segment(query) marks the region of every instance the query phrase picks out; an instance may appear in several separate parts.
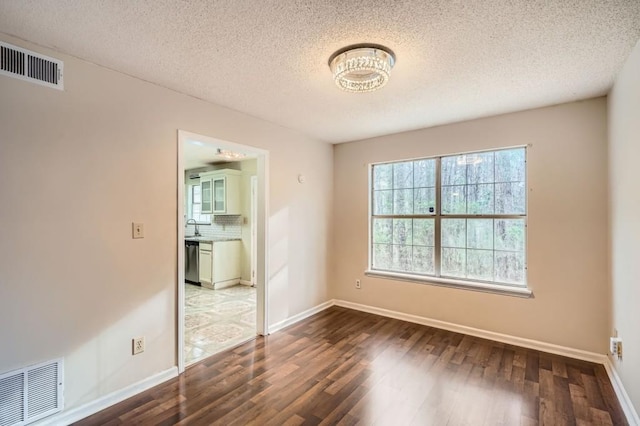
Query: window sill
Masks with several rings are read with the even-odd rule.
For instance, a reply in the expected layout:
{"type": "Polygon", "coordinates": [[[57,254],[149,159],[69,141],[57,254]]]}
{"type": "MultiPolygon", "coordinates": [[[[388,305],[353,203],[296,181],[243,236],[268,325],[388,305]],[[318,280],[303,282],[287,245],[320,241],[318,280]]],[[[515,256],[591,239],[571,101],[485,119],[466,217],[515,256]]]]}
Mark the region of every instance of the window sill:
{"type": "Polygon", "coordinates": [[[395,272],[367,270],[364,275],[371,277],[393,279],[432,285],[463,289],[488,293],[499,294],[524,298],[532,298],[534,293],[526,287],[503,285],[453,279],[433,277],[429,277],[395,272]]]}

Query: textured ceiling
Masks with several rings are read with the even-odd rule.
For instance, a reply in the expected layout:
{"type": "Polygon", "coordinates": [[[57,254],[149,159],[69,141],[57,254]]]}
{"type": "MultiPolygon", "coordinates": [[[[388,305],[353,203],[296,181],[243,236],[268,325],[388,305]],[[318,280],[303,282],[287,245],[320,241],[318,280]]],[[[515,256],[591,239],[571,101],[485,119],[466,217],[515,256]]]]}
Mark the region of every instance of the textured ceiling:
{"type": "Polygon", "coordinates": [[[218,0],[104,0],[0,0],[0,31],[183,92],[300,131],[312,137],[336,143],[603,95],[608,91],[618,70],[640,37],[640,1],[566,0],[454,1],[394,0],[363,1],[307,0],[218,0]],[[377,93],[351,94],[336,89],[326,62],[333,52],[347,45],[365,42],[382,44],[392,49],[398,58],[389,84],[377,93]]]}

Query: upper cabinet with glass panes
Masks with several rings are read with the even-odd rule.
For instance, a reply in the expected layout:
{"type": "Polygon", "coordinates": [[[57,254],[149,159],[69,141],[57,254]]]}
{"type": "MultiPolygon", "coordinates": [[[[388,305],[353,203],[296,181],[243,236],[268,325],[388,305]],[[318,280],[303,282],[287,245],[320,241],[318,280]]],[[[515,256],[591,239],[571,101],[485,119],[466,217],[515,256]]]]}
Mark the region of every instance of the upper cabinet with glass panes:
{"type": "Polygon", "coordinates": [[[202,213],[206,213],[216,215],[241,215],[241,172],[236,170],[227,169],[219,170],[200,174],[200,184],[202,192],[202,213]]]}

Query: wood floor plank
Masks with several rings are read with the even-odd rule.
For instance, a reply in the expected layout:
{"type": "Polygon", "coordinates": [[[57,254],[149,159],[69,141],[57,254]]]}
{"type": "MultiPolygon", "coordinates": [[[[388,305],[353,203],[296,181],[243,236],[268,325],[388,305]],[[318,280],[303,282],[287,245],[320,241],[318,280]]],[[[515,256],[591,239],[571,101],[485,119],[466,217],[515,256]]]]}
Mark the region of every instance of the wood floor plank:
{"type": "Polygon", "coordinates": [[[622,425],[627,423],[621,411],[617,409],[619,405],[612,385],[608,378],[606,371],[602,365],[594,366],[594,374],[595,374],[599,389],[606,407],[606,411],[614,425],[622,425]]]}
{"type": "Polygon", "coordinates": [[[525,368],[526,370],[525,379],[533,382],[538,383],[539,381],[540,368],[539,365],[539,354],[533,351],[527,351],[525,368]]]}
{"type": "MultiPolygon", "coordinates": [[[[348,413],[353,406],[359,402],[369,389],[362,386],[355,386],[347,392],[343,392],[347,396],[336,405],[336,401],[328,398],[323,401],[313,409],[313,417],[322,419],[320,425],[332,425],[347,417],[352,418],[348,413]]],[[[306,408],[300,410],[301,415],[308,412],[306,408]]],[[[350,421],[346,423],[352,423],[350,421]]]]}
{"type": "Polygon", "coordinates": [[[595,364],[339,307],[333,307],[269,336],[259,338],[190,366],[184,374],[80,421],[76,425],[230,425],[454,425],[627,425],[624,415],[603,367],[595,364]]]}
{"type": "Polygon", "coordinates": [[[574,414],[577,421],[582,421],[588,423],[592,421],[591,417],[591,413],[589,409],[589,404],[585,393],[584,388],[577,384],[569,383],[570,395],[573,407],[574,414]]]}
{"type": "Polygon", "coordinates": [[[555,356],[553,360],[552,358],[552,369],[553,373],[555,376],[559,376],[564,378],[568,378],[567,366],[566,363],[562,362],[562,359],[555,356]]]}

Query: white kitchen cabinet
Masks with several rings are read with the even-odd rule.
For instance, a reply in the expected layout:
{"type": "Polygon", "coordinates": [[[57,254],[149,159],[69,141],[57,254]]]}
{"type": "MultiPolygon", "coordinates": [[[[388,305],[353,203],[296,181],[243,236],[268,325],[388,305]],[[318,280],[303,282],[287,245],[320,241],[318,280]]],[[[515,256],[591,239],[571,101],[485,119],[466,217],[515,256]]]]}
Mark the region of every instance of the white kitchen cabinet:
{"type": "Polygon", "coordinates": [[[227,209],[227,193],[226,176],[220,176],[218,177],[214,177],[211,179],[213,191],[213,214],[222,214],[226,213],[227,209]]]}
{"type": "Polygon", "coordinates": [[[213,244],[209,243],[201,242],[199,245],[199,280],[202,285],[207,284],[212,285],[213,281],[213,275],[212,277],[213,267],[213,244]]]}
{"type": "Polygon", "coordinates": [[[200,181],[202,193],[202,213],[218,215],[241,215],[241,172],[236,170],[226,169],[214,171],[200,174],[200,181]],[[208,191],[206,200],[205,197],[205,190],[208,191]]]}
{"type": "Polygon", "coordinates": [[[201,178],[200,182],[201,192],[201,214],[210,214],[213,212],[212,193],[212,183],[211,179],[207,178],[203,179],[201,178]]]}
{"type": "Polygon", "coordinates": [[[211,243],[200,242],[200,282],[203,287],[214,289],[218,289],[227,287],[240,283],[241,270],[240,264],[241,250],[241,240],[233,240],[231,241],[215,241],[211,243]]]}

